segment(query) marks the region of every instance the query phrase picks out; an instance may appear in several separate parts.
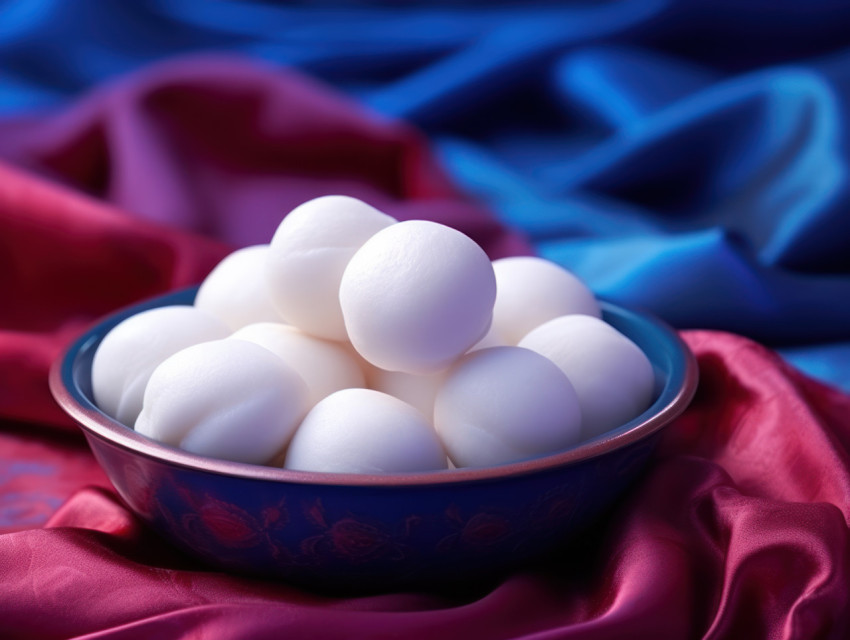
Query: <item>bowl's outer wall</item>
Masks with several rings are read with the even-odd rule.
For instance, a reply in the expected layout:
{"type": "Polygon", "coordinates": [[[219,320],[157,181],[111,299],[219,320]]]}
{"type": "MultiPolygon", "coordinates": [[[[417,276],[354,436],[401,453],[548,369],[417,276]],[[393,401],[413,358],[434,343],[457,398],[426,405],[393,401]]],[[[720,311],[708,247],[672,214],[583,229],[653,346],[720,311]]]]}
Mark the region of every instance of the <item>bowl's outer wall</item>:
{"type": "MultiPolygon", "coordinates": [[[[271,575],[313,586],[337,588],[394,588],[503,572],[560,546],[608,507],[638,476],[655,446],[661,430],[655,430],[646,437],[600,455],[566,465],[508,477],[437,484],[381,486],[291,483],[254,478],[241,478],[182,466],[134,452],[81,425],[92,449],[118,492],[134,512],[174,544],[214,565],[229,570],[271,575]]],[[[654,363],[660,396],[647,413],[668,402],[695,367],[675,335],[665,340],[665,330],[660,325],[641,322],[638,315],[605,305],[605,319],[636,342],[654,363]]],[[[121,319],[146,308],[168,304],[192,304],[194,289],[152,300],[112,317],[67,351],[63,380],[75,401],[93,405],[90,384],[92,358],[101,338],[121,319]]]]}
{"type": "Polygon", "coordinates": [[[503,480],[477,482],[470,485],[448,484],[428,486],[396,487],[283,485],[262,480],[237,478],[178,468],[149,458],[138,457],[95,436],[87,437],[97,458],[128,505],[151,526],[180,547],[217,566],[235,571],[270,574],[304,583],[331,586],[401,586],[448,579],[466,579],[479,574],[506,571],[561,544],[588,523],[634,480],[652,451],[657,435],[626,448],[562,469],[503,480]]]}

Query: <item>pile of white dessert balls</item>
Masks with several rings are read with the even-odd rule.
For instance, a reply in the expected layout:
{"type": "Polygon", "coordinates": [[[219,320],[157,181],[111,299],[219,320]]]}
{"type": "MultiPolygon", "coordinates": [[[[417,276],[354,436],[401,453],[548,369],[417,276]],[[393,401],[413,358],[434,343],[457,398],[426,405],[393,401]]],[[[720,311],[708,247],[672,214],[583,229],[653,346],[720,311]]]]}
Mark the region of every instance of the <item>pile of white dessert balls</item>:
{"type": "Polygon", "coordinates": [[[239,249],[222,260],[201,285],[193,306],[164,306],[138,313],[116,325],[103,339],[94,356],[92,374],[93,399],[102,411],[146,436],[203,456],[305,471],[378,474],[499,465],[561,451],[624,424],[650,406],[654,390],[654,368],[640,348],[602,319],[599,304],[590,290],[569,271],[538,257],[514,257],[491,261],[473,240],[448,226],[421,220],[399,222],[358,199],[327,195],[301,204],[283,219],[270,244],[239,249]]]}

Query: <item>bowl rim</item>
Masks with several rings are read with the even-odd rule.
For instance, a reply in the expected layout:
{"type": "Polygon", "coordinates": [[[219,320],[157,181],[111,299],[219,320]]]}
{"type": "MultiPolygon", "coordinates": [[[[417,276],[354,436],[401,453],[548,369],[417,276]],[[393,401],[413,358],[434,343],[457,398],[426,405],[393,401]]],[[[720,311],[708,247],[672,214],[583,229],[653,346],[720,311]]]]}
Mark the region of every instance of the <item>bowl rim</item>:
{"type": "Polygon", "coordinates": [[[671,376],[651,406],[638,416],[617,428],[562,452],[491,467],[461,468],[403,474],[363,474],[297,471],[205,457],[151,439],[118,422],[101,411],[87,398],[74,379],[74,367],[82,352],[101,340],[111,328],[127,317],[145,310],[170,304],[190,304],[198,287],[188,287],[130,305],[100,319],[63,351],[52,364],[49,375],[49,387],[57,403],[82,429],[87,438],[94,437],[111,445],[162,463],[202,472],[254,480],[301,484],[376,487],[395,487],[450,484],[492,480],[547,471],[595,458],[648,437],[683,413],[695,394],[698,382],[698,368],[695,356],[676,331],[653,315],[629,309],[600,299],[602,310],[645,323],[681,357],[682,370],[680,376],[671,376]],[[669,388],[678,377],[681,381],[671,398],[669,388]]]}

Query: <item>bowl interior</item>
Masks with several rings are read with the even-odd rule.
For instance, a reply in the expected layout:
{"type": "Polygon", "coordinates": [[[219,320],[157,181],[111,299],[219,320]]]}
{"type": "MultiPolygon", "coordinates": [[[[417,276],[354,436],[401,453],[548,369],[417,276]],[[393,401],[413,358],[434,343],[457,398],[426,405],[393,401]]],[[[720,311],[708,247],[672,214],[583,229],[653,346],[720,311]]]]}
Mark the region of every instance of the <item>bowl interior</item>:
{"type": "Polygon", "coordinates": [[[99,410],[94,403],[91,386],[91,369],[93,356],[103,337],[116,325],[131,315],[155,307],[178,304],[192,304],[198,288],[194,287],[155,298],[127,308],[104,319],[73,343],[51,372],[51,388],[58,402],[86,431],[89,437],[93,436],[140,455],[188,468],[208,472],[249,478],[313,484],[356,485],[413,485],[490,479],[533,472],[595,457],[649,436],[668,423],[685,409],[697,387],[697,366],[692,353],[674,331],[656,319],[606,302],[601,302],[604,320],[626,335],[641,348],[653,364],[656,382],[655,400],[647,410],[624,425],[570,449],[543,457],[487,468],[472,468],[400,475],[365,475],[301,472],[202,457],[152,440],[119,423],[99,410]]]}

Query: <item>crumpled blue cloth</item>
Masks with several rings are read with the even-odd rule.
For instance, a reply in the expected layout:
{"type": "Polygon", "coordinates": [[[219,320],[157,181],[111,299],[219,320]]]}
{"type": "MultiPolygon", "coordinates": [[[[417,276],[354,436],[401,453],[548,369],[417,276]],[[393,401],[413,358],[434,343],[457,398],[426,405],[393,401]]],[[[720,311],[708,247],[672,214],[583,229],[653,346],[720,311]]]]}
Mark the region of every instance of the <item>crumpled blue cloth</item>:
{"type": "Polygon", "coordinates": [[[578,273],[599,295],[656,313],[678,327],[726,329],[749,336],[781,350],[788,359],[811,374],[850,390],[850,194],[848,187],[850,88],[850,2],[833,0],[625,0],[617,2],[373,2],[299,3],[192,1],[0,0],[0,114],[56,107],[90,87],[162,57],[198,51],[231,51],[299,68],[355,96],[385,114],[413,122],[430,136],[456,182],[487,203],[504,222],[526,233],[541,254],[578,273]]]}

